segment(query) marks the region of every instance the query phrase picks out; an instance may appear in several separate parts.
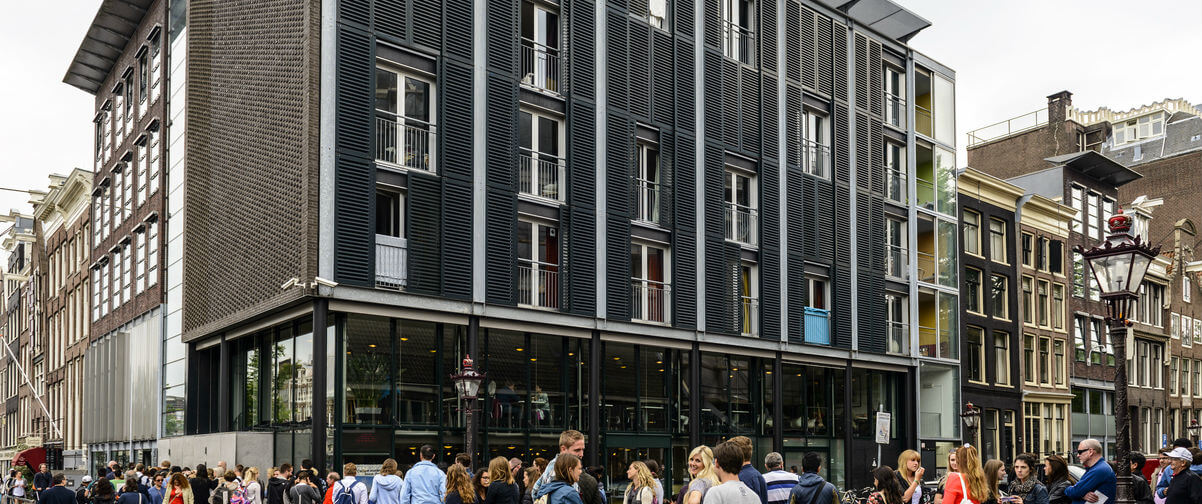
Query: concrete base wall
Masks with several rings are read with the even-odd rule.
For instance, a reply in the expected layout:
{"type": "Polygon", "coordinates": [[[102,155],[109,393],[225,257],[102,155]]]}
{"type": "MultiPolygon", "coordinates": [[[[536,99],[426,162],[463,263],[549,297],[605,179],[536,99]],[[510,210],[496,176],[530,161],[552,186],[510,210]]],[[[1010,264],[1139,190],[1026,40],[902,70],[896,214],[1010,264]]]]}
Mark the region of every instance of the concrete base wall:
{"type": "Polygon", "coordinates": [[[236,464],[242,464],[247,467],[259,467],[261,472],[273,466],[274,440],[271,432],[230,432],[159,439],[159,458],[168,460],[174,465],[182,467],[194,467],[201,462],[210,467],[215,467],[218,461],[226,461],[230,467],[236,464]]]}

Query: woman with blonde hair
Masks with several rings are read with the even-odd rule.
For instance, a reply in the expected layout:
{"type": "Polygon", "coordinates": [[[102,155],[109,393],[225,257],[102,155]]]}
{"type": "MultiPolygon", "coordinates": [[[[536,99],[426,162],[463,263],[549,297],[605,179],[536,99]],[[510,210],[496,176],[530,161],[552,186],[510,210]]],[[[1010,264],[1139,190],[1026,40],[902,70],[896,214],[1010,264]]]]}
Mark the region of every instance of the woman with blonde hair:
{"type": "Polygon", "coordinates": [[[945,490],[947,475],[959,471],[956,460],[956,452],[954,449],[948,451],[947,458],[948,463],[947,468],[947,472],[939,478],[933,501],[936,504],[942,504],[943,497],[945,490]]]}
{"type": "Polygon", "coordinates": [[[510,468],[508,459],[502,456],[498,456],[490,461],[488,469],[490,483],[488,484],[483,504],[520,504],[520,490],[515,482],[510,468]]]}
{"type": "Polygon", "coordinates": [[[635,461],[630,464],[626,473],[631,482],[626,491],[623,498],[623,504],[653,504],[655,501],[655,487],[654,478],[646,464],[640,461],[635,461]]]}
{"type": "Polygon", "coordinates": [[[714,462],[712,449],[704,444],[694,448],[689,454],[687,470],[690,476],[690,483],[682,489],[676,500],[676,504],[700,504],[706,492],[711,488],[719,484],[719,480],[714,473],[714,462]]]}
{"type": "Polygon", "coordinates": [[[973,504],[981,504],[991,496],[976,448],[966,444],[956,451],[957,464],[961,472],[949,474],[946,484],[943,502],[951,504],[961,504],[965,498],[973,504]]]}
{"type": "Polygon", "coordinates": [[[401,498],[401,492],[403,481],[397,474],[397,461],[391,458],[386,458],[382,464],[379,474],[374,476],[370,488],[368,501],[373,503],[380,504],[400,504],[401,498]]]}
{"type": "Polygon", "coordinates": [[[476,500],[472,481],[468,476],[466,471],[462,465],[456,464],[452,464],[447,468],[446,491],[446,497],[445,504],[473,504],[476,500]]]}
{"type": "Polygon", "coordinates": [[[922,478],[926,471],[921,465],[921,456],[916,450],[905,450],[898,457],[895,475],[902,493],[902,503],[919,504],[922,499],[922,478]]]}
{"type": "Polygon", "coordinates": [[[250,467],[243,470],[243,478],[244,496],[245,504],[262,504],[262,487],[259,481],[260,472],[258,467],[250,467]]]}
{"type": "Polygon", "coordinates": [[[986,498],[986,502],[995,503],[999,502],[1005,495],[999,488],[999,481],[1005,477],[1006,473],[1005,463],[997,459],[990,459],[985,464],[983,470],[990,496],[986,498]]]}

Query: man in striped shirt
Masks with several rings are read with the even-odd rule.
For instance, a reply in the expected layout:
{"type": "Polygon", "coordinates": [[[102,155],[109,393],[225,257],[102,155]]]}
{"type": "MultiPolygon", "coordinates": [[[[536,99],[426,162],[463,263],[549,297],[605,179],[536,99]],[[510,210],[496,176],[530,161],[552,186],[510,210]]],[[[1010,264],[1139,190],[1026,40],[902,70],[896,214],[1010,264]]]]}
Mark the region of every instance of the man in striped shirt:
{"type": "Polygon", "coordinates": [[[763,475],[767,489],[767,504],[787,504],[791,491],[797,484],[799,479],[798,475],[784,470],[783,458],[779,452],[770,452],[765,458],[765,466],[768,472],[763,475]]]}

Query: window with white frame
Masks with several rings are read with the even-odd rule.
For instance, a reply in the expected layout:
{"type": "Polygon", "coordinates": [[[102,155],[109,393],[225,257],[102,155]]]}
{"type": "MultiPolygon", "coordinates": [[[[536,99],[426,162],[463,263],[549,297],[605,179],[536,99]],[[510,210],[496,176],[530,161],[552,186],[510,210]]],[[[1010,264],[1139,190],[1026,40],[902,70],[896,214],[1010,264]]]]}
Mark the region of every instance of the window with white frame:
{"type": "Polygon", "coordinates": [[[1176,396],[1178,393],[1178,380],[1179,358],[1180,357],[1174,356],[1170,358],[1168,389],[1170,395],[1176,396]]]}
{"type": "Polygon", "coordinates": [[[131,236],[131,241],[134,258],[134,278],[135,290],[137,294],[141,294],[146,288],[146,241],[144,235],[144,229],[140,228],[131,236]]]}
{"type": "Polygon", "coordinates": [[[1054,385],[1059,386],[1065,385],[1066,381],[1067,366],[1065,346],[1065,341],[1056,338],[1053,342],[1053,375],[1054,385]]]}
{"type": "Polygon", "coordinates": [[[93,218],[97,220],[92,227],[92,232],[93,236],[92,247],[98,246],[103,238],[102,231],[105,227],[99,222],[103,215],[103,190],[99,189],[92,194],[92,212],[93,218]]]}
{"type": "Polygon", "coordinates": [[[125,186],[126,172],[124,168],[124,163],[118,163],[113,173],[113,188],[114,190],[112,212],[113,216],[112,221],[112,227],[114,231],[123,223],[127,216],[123,202],[125,195],[125,186]]]}
{"type": "Polygon", "coordinates": [[[1184,347],[1192,347],[1193,322],[1192,318],[1183,315],[1181,318],[1181,345],[1184,347]]]}
{"type": "Polygon", "coordinates": [[[666,246],[645,242],[633,241],[631,247],[632,319],[636,320],[661,323],[670,323],[670,297],[671,287],[669,262],[670,258],[669,250],[666,246]]]}
{"type": "Polygon", "coordinates": [[[114,123],[113,127],[114,133],[114,148],[119,147],[124,139],[125,128],[124,127],[125,121],[124,92],[123,82],[119,82],[113,91],[114,95],[114,100],[113,119],[114,123]]]}
{"type": "Polygon", "coordinates": [[[1023,355],[1022,359],[1024,382],[1033,384],[1036,383],[1037,370],[1038,366],[1035,357],[1035,336],[1030,334],[1024,334],[1023,339],[1023,348],[1022,346],[1023,355]]]}
{"type": "Polygon", "coordinates": [[[1001,331],[993,331],[992,335],[993,343],[993,352],[995,372],[995,384],[1003,386],[1009,386],[1011,382],[1010,373],[1009,334],[1001,331]]]}
{"type": "Polygon", "coordinates": [[[645,222],[660,224],[659,210],[660,202],[660,167],[659,151],[655,145],[649,142],[639,141],[636,147],[636,152],[634,180],[634,188],[636,204],[635,213],[635,220],[645,222]]]}
{"type": "Polygon", "coordinates": [[[999,219],[991,218],[989,223],[990,243],[990,256],[991,260],[1001,263],[1008,263],[1006,247],[1007,245],[1006,236],[1006,226],[1005,222],[999,219]]]}
{"type": "Polygon", "coordinates": [[[1182,279],[1182,285],[1181,290],[1182,296],[1182,300],[1187,303],[1191,303],[1191,295],[1192,287],[1190,278],[1187,274],[1183,274],[1182,279]]]}
{"type": "Polygon", "coordinates": [[[519,304],[544,308],[558,308],[560,295],[559,282],[560,263],[559,258],[560,246],[558,226],[548,221],[518,220],[518,236],[519,304]]]}
{"type": "Polygon", "coordinates": [[[149,67],[148,48],[143,46],[138,55],[138,84],[139,116],[144,115],[148,101],[149,67]]]}
{"type": "Polygon", "coordinates": [[[526,195],[562,201],[565,195],[562,184],[565,180],[565,167],[563,155],[564,141],[564,129],[561,121],[557,118],[527,110],[519,110],[519,192],[526,195]]]}
{"type": "Polygon", "coordinates": [[[1173,339],[1180,339],[1180,322],[1181,316],[1177,313],[1171,313],[1170,318],[1170,337],[1173,339]]]}
{"type": "Polygon", "coordinates": [[[123,123],[122,127],[123,133],[129,133],[129,126],[133,119],[134,93],[134,77],[132,67],[126,69],[124,76],[123,87],[125,96],[124,101],[123,123]]]}
{"type": "Polygon", "coordinates": [[[994,318],[1005,319],[1009,319],[1008,300],[1008,279],[1005,275],[993,274],[991,280],[990,290],[991,294],[990,304],[991,314],[994,318]]]}
{"type": "Polygon", "coordinates": [[[150,83],[148,88],[149,98],[148,100],[153,103],[156,98],[162,93],[159,92],[161,77],[161,31],[157,26],[151,33],[148,39],[150,46],[150,70],[149,68],[150,83]]]}
{"type": "Polygon", "coordinates": [[[759,334],[759,309],[758,266],[754,263],[744,261],[740,265],[738,290],[740,301],[740,333],[748,335],[754,335],[759,334]]]}
{"type": "Polygon", "coordinates": [[[963,243],[963,249],[965,253],[980,256],[980,215],[974,211],[965,209],[963,215],[962,221],[963,243]]]}
{"type": "MultiPolygon", "coordinates": [[[[122,211],[122,216],[123,220],[128,218],[133,212],[133,189],[134,175],[132,167],[127,163],[122,162],[122,195],[121,199],[122,211]]],[[[129,158],[132,160],[132,156],[129,158]]]]}
{"type": "Polygon", "coordinates": [[[120,272],[120,260],[119,251],[115,251],[110,254],[110,260],[107,265],[108,275],[108,284],[106,287],[106,292],[109,302],[109,312],[114,312],[121,305],[120,272]]]}
{"type": "Polygon", "coordinates": [[[1047,337],[1039,337],[1039,370],[1038,375],[1040,384],[1047,385],[1051,385],[1051,340],[1047,337]]]}
{"type": "Polygon", "coordinates": [[[121,266],[122,272],[122,278],[121,283],[123,291],[123,302],[129,302],[133,297],[133,288],[131,260],[130,242],[127,241],[122,244],[121,256],[122,262],[121,266]]]}
{"type": "Polygon", "coordinates": [[[160,145],[161,131],[157,121],[146,131],[147,137],[148,178],[147,191],[148,196],[156,193],[159,188],[159,175],[161,170],[160,159],[160,145]]]}
{"type": "Polygon", "coordinates": [[[802,112],[799,135],[801,142],[801,157],[800,164],[803,172],[822,178],[829,178],[830,156],[828,122],[826,116],[807,109],[802,112]]]}
{"type": "Polygon", "coordinates": [[[723,38],[722,43],[724,54],[727,57],[749,65],[755,65],[755,40],[756,34],[754,17],[756,10],[754,0],[721,0],[723,23],[722,34],[723,38]]]}
{"type": "Polygon", "coordinates": [[[1065,322],[1065,298],[1064,285],[1059,283],[1054,283],[1052,287],[1051,312],[1052,328],[1058,330],[1063,330],[1065,322]]]}
{"type": "Polygon", "coordinates": [[[152,220],[146,223],[147,257],[147,284],[148,288],[156,284],[158,279],[159,257],[159,243],[158,239],[159,229],[157,220],[152,220]]]}
{"type": "Polygon", "coordinates": [[[965,276],[964,309],[969,312],[981,314],[984,314],[982,291],[982,272],[976,268],[965,267],[965,276]]]}
{"type": "Polygon", "coordinates": [[[1087,360],[1086,347],[1086,342],[1089,338],[1089,319],[1082,315],[1074,315],[1074,336],[1075,358],[1077,362],[1084,362],[1087,360]]]}
{"type": "Polygon", "coordinates": [[[101,268],[97,267],[90,268],[91,284],[91,296],[92,320],[95,321],[99,319],[102,311],[101,294],[101,268]]]}
{"type": "Polygon", "coordinates": [[[1037,287],[1036,308],[1036,324],[1042,327],[1049,327],[1050,291],[1050,285],[1048,281],[1040,279],[1036,281],[1037,287]]]}
{"type": "Polygon", "coordinates": [[[965,339],[967,347],[967,355],[966,370],[970,381],[984,383],[985,381],[985,342],[984,330],[978,327],[972,326],[967,326],[965,332],[965,339]]]}
{"type": "Polygon", "coordinates": [[[432,172],[437,172],[436,156],[435,87],[431,79],[381,62],[376,69],[376,93],[375,97],[376,119],[376,160],[389,165],[432,172]]]}
{"type": "Polygon", "coordinates": [[[1021,302],[1021,307],[1024,324],[1035,325],[1033,310],[1035,305],[1034,290],[1034,278],[1029,276],[1024,275],[1021,280],[1022,285],[1021,302]]]}
{"type": "Polygon", "coordinates": [[[136,195],[136,207],[139,207],[146,201],[149,194],[147,190],[148,180],[147,168],[149,148],[147,134],[142,134],[135,143],[136,159],[136,163],[133,170],[136,174],[137,184],[135,191],[136,195]]]}
{"type": "Polygon", "coordinates": [[[1140,287],[1137,302],[1134,311],[1134,318],[1138,321],[1150,325],[1158,327],[1162,326],[1162,313],[1164,286],[1148,282],[1144,282],[1140,287]]]}
{"type": "Polygon", "coordinates": [[[758,196],[755,181],[755,177],[752,173],[728,167],[724,174],[725,239],[751,245],[757,245],[758,229],[758,196]]]}
{"type": "Polygon", "coordinates": [[[378,288],[402,289],[407,286],[408,270],[408,258],[406,214],[406,192],[400,188],[380,183],[376,189],[375,221],[375,247],[376,251],[375,270],[375,283],[378,288]]]}
{"type": "Polygon", "coordinates": [[[520,32],[522,84],[555,93],[560,91],[560,75],[561,71],[560,46],[561,31],[560,24],[560,9],[557,1],[535,0],[526,0],[521,2],[521,21],[520,32]]]}

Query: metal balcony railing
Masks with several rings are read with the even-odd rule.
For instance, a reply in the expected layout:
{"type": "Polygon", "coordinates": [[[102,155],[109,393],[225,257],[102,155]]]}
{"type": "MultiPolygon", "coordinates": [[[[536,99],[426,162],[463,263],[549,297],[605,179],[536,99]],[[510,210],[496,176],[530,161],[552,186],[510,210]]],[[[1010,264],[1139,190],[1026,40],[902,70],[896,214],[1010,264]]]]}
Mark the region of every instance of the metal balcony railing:
{"type": "Polygon", "coordinates": [[[806,343],[830,345],[829,316],[829,311],[824,309],[804,307],[804,340],[806,343]]]}
{"type": "Polygon", "coordinates": [[[751,65],[755,65],[755,33],[751,28],[738,25],[728,21],[724,21],[723,26],[723,47],[725,56],[739,61],[745,64],[751,65]]]}
{"type": "Polygon", "coordinates": [[[398,289],[405,289],[407,282],[407,238],[376,234],[376,286],[381,288],[398,289]]]}
{"type": "Polygon", "coordinates": [[[656,281],[640,279],[632,279],[632,302],[631,319],[637,320],[661,323],[668,322],[671,290],[671,285],[656,281]]]}
{"type": "Polygon", "coordinates": [[[436,126],[426,122],[377,110],[376,125],[376,160],[410,169],[421,170],[436,173],[435,152],[436,126]]]}
{"type": "Polygon", "coordinates": [[[748,335],[753,335],[758,334],[759,306],[759,299],[754,297],[746,296],[741,296],[740,305],[740,333],[748,335]]]}
{"type": "Polygon", "coordinates": [[[907,193],[908,189],[907,184],[907,173],[902,169],[896,166],[884,165],[884,171],[886,178],[885,196],[890,200],[898,203],[905,204],[908,202],[907,193]]]}
{"type": "Polygon", "coordinates": [[[559,50],[524,37],[520,39],[521,49],[521,67],[522,83],[536,88],[556,93],[560,92],[560,55],[559,50]]]}
{"type": "Polygon", "coordinates": [[[641,179],[635,179],[633,186],[636,205],[635,212],[635,220],[657,224],[660,223],[659,207],[660,201],[660,186],[658,183],[641,179]]]}
{"type": "Polygon", "coordinates": [[[725,213],[725,239],[751,245],[757,245],[758,212],[754,209],[727,202],[725,213]]]}
{"type": "MultiPolygon", "coordinates": [[[[562,201],[563,195],[561,181],[565,180],[565,166],[562,158],[548,157],[534,157],[534,154],[523,150],[519,155],[519,191],[524,194],[562,201]]],[[[549,155],[537,153],[538,156],[547,156],[549,155]]]]}
{"type": "Polygon", "coordinates": [[[559,305],[559,265],[527,261],[520,261],[519,266],[519,304],[537,307],[558,309],[559,305]]]}
{"type": "Polygon", "coordinates": [[[908,261],[908,249],[897,245],[887,244],[886,259],[885,263],[886,269],[886,274],[891,277],[902,280],[908,280],[909,276],[908,261]]]}
{"type": "Polygon", "coordinates": [[[884,96],[885,100],[885,118],[886,124],[902,129],[906,128],[906,102],[904,98],[891,93],[885,92],[884,96]]]}
{"type": "Polygon", "coordinates": [[[801,140],[802,146],[802,157],[801,162],[802,170],[806,173],[825,178],[829,175],[830,159],[830,147],[809,139],[804,138],[801,140]]]}
{"type": "Polygon", "coordinates": [[[929,137],[933,137],[933,127],[932,114],[931,110],[916,104],[915,107],[915,131],[923,134],[929,137]]]}
{"type": "Polygon", "coordinates": [[[887,321],[887,352],[892,354],[909,355],[909,328],[908,324],[891,321],[887,321]]]}

